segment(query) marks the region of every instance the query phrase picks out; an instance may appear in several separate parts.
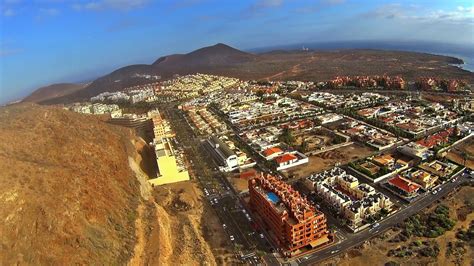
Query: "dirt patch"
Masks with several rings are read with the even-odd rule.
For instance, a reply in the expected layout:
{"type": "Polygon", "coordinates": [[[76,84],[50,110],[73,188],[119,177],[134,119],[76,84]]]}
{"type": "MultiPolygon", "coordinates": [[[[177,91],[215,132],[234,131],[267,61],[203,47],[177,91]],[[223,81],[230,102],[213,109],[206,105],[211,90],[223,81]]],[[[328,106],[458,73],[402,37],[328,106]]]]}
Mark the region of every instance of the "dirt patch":
{"type": "Polygon", "coordinates": [[[310,156],[308,164],[293,168],[287,171],[288,174],[297,177],[304,177],[309,175],[312,173],[319,172],[333,167],[337,164],[345,164],[353,160],[364,158],[375,152],[368,147],[357,144],[353,144],[348,146],[343,147],[333,150],[321,153],[314,156],[310,156]]]}
{"type": "Polygon", "coordinates": [[[463,165],[464,165],[465,162],[465,166],[471,169],[474,169],[474,137],[471,137],[471,138],[458,145],[457,146],[452,148],[450,152],[446,155],[446,159],[447,158],[458,164],[463,165]]]}
{"type": "Polygon", "coordinates": [[[240,192],[248,190],[248,180],[243,178],[235,177],[230,177],[228,178],[232,185],[235,190],[240,193],[240,192]]]}
{"type": "Polygon", "coordinates": [[[147,242],[145,248],[144,265],[214,265],[232,262],[233,254],[232,249],[227,242],[227,238],[217,217],[207,202],[203,200],[201,192],[196,183],[190,181],[161,186],[155,189],[153,195],[153,203],[148,207],[149,217],[147,233],[147,242]]]}

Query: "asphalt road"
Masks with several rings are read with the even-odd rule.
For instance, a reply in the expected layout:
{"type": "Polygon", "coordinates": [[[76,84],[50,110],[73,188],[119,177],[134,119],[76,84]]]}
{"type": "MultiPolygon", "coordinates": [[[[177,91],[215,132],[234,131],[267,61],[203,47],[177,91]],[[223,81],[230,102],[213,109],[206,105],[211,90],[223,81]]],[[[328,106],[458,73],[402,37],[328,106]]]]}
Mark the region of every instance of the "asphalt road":
{"type": "Polygon", "coordinates": [[[428,192],[423,195],[416,201],[402,209],[393,215],[380,222],[378,227],[373,229],[366,229],[358,233],[346,235],[346,239],[338,244],[304,257],[297,260],[300,265],[312,265],[339,254],[354,246],[361,244],[365,241],[395,226],[402,221],[419,212],[433,203],[442,198],[462,183],[472,182],[466,177],[459,177],[455,182],[448,182],[442,185],[442,190],[434,195],[432,193],[428,192]]]}

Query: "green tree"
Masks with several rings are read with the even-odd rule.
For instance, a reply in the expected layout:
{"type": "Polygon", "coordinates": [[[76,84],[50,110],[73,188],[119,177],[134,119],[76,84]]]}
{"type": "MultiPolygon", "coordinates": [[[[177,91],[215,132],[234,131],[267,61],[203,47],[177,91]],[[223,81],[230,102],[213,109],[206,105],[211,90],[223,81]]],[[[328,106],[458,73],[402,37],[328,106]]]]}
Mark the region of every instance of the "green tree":
{"type": "Polygon", "coordinates": [[[307,152],[309,144],[307,143],[306,139],[303,138],[302,142],[300,146],[301,153],[302,152],[304,153],[307,152]]]}
{"type": "Polygon", "coordinates": [[[294,144],[295,140],[293,135],[290,129],[286,128],[285,128],[279,138],[280,141],[285,143],[291,146],[294,144]]]}

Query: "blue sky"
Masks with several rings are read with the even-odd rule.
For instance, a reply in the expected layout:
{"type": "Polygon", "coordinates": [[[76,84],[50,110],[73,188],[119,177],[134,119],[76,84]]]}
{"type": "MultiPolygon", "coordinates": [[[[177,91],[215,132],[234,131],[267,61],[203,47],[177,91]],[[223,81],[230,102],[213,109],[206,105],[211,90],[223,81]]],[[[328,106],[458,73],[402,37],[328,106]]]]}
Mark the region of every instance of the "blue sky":
{"type": "Polygon", "coordinates": [[[90,79],[107,73],[118,67],[135,63],[151,63],[160,56],[173,53],[185,53],[201,47],[221,42],[243,49],[298,43],[352,40],[420,40],[474,45],[474,10],[473,1],[437,0],[424,1],[302,0],[115,0],[0,0],[0,103],[24,96],[37,87],[58,82],[75,82],[90,79]]]}

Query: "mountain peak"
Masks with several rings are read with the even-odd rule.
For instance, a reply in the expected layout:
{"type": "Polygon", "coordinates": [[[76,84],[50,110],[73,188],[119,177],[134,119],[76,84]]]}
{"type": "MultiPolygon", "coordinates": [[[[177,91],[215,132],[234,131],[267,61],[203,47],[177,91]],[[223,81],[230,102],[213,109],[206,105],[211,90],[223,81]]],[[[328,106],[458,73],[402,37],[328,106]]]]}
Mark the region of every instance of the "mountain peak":
{"type": "Polygon", "coordinates": [[[214,45],[201,48],[186,54],[161,57],[152,64],[158,66],[165,66],[175,68],[185,68],[190,66],[207,65],[205,66],[220,65],[225,65],[238,63],[247,61],[254,57],[254,55],[244,52],[223,43],[218,43],[214,45]]]}
{"type": "Polygon", "coordinates": [[[236,49],[226,44],[222,43],[218,43],[210,47],[216,47],[229,48],[236,49]]]}

